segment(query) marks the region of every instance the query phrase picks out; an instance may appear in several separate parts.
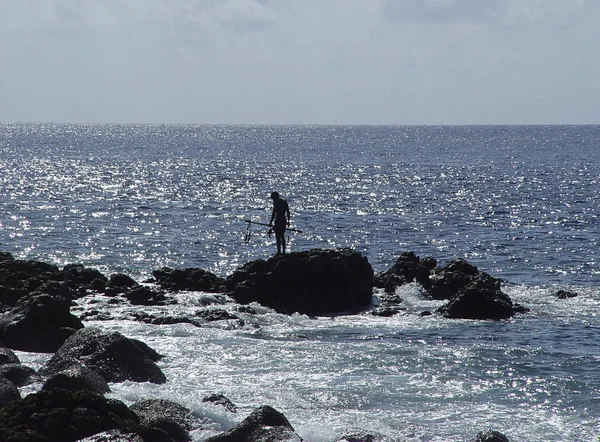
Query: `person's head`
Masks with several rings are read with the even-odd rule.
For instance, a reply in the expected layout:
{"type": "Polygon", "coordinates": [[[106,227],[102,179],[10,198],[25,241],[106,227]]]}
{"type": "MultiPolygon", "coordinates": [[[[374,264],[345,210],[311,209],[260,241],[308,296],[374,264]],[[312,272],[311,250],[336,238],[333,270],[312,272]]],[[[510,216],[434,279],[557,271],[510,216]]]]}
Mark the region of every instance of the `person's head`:
{"type": "Polygon", "coordinates": [[[275,191],[271,193],[270,198],[274,200],[277,199],[279,199],[279,193],[275,191]]]}

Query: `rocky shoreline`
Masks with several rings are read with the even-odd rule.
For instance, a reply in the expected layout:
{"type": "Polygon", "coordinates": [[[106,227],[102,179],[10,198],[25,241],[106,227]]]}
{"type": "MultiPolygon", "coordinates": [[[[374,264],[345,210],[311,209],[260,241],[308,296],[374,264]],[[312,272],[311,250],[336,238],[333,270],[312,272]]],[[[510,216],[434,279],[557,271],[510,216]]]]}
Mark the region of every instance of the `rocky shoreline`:
{"type": "MultiPolygon", "coordinates": [[[[168,305],[177,302],[170,294],[180,291],[199,291],[210,295],[206,304],[236,303],[238,312],[254,314],[253,302],[285,314],[330,315],[366,313],[381,316],[392,316],[402,311],[402,300],[395,291],[404,284],[417,283],[426,296],[446,302],[440,309],[420,315],[439,315],[453,319],[501,320],[529,310],[515,303],[501,289],[502,282],[460,258],[440,267],[432,257],[421,258],[411,252],[402,253],[386,272],[375,273],[365,257],[351,249],[314,249],[247,263],[224,279],[202,269],[156,269],[151,280],[139,283],[125,274],[104,275],[96,270],[73,263],[62,268],[44,262],[15,259],[10,253],[0,252],[0,440],[9,441],[184,441],[191,440],[190,432],[201,424],[186,407],[165,400],[150,399],[128,406],[117,400],[105,398],[111,383],[126,381],[164,383],[167,379],[156,363],[163,357],[143,342],[83,325],[87,318],[111,320],[105,313],[91,309],[76,316],[72,310],[81,299],[91,296],[107,297],[110,302],[144,306],[168,305]],[[48,362],[37,371],[21,364],[13,350],[53,354],[48,362]],[[33,382],[43,383],[41,390],[22,398],[17,388],[33,382]]],[[[301,441],[286,417],[267,405],[257,408],[231,431],[206,439],[210,441],[301,441]]],[[[219,307],[200,310],[190,317],[157,316],[138,311],[133,319],[153,324],[189,323],[197,327],[208,321],[243,320],[232,313],[219,307]]],[[[339,436],[338,441],[368,442],[381,440],[375,435],[358,433],[339,436]]],[[[475,435],[475,441],[508,441],[501,433],[490,430],[475,435]]],[[[213,395],[204,398],[235,413],[237,407],[225,397],[213,395]]],[[[556,296],[567,298],[577,294],[565,291],[556,296]]]]}

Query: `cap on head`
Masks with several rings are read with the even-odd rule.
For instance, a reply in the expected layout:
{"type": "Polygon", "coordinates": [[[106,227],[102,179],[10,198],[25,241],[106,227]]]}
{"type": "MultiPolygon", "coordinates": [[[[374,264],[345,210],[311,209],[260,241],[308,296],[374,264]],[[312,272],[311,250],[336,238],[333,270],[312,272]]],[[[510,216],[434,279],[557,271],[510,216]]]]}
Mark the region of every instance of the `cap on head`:
{"type": "Polygon", "coordinates": [[[279,193],[275,191],[271,193],[270,198],[273,199],[278,199],[279,197],[279,193]]]}

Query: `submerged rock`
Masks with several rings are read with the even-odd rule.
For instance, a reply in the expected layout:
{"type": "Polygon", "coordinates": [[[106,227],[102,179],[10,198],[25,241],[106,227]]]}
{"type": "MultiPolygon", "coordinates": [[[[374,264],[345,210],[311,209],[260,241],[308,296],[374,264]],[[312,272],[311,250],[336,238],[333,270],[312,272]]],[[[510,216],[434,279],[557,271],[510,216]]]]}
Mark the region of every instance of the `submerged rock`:
{"type": "Polygon", "coordinates": [[[203,398],[201,402],[209,402],[217,405],[222,406],[227,410],[233,413],[237,413],[237,406],[230,400],[222,394],[212,394],[203,398]]]}
{"type": "Polygon", "coordinates": [[[69,338],[46,364],[38,371],[42,375],[49,375],[56,374],[72,365],[74,361],[79,362],[103,376],[107,382],[122,382],[128,380],[136,382],[150,382],[160,384],[166,382],[166,377],[155,363],[154,359],[159,355],[143,343],[129,339],[117,332],[111,333],[92,328],[87,328],[79,331],[69,338]]]}
{"type": "Polygon", "coordinates": [[[509,442],[509,440],[506,436],[499,432],[494,430],[487,430],[478,433],[475,440],[472,442],[509,442]]]}
{"type": "Polygon", "coordinates": [[[270,406],[263,406],[254,410],[250,415],[234,428],[227,432],[222,434],[207,438],[204,442],[256,442],[260,441],[283,442],[301,442],[302,440],[297,434],[285,416],[270,406]]]}
{"type": "Polygon", "coordinates": [[[257,302],[283,313],[328,314],[363,308],[370,305],[373,291],[373,270],[367,259],[359,253],[350,249],[337,249],[331,250],[314,249],[307,251],[278,255],[265,261],[259,260],[247,263],[227,278],[227,292],[240,304],[257,302]]]}

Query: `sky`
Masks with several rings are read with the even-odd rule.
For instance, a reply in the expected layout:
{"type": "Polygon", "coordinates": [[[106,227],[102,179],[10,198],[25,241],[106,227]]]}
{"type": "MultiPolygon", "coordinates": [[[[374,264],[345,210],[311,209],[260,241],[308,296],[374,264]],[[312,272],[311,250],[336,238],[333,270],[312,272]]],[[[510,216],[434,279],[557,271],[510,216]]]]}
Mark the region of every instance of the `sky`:
{"type": "Polygon", "coordinates": [[[0,122],[243,124],[600,124],[600,0],[0,0],[0,122]]]}

